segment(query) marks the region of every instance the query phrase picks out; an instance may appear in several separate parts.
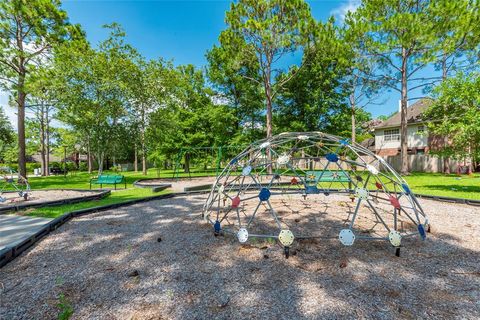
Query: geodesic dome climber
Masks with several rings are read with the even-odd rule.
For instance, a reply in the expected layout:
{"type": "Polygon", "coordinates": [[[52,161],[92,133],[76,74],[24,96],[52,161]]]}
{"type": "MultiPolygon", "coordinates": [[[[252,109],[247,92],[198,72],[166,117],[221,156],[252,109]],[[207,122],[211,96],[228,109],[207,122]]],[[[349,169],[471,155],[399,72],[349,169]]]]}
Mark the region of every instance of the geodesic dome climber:
{"type": "Polygon", "coordinates": [[[241,244],[255,238],[275,238],[282,245],[287,259],[290,247],[298,240],[310,238],[337,239],[345,246],[351,246],[361,240],[383,240],[390,243],[395,249],[395,254],[399,256],[402,239],[418,236],[424,240],[429,229],[427,218],[421,206],[403,178],[383,159],[360,145],[343,138],[319,132],[283,133],[268,139],[255,142],[231,160],[229,164],[217,178],[205,203],[202,214],[205,220],[212,224],[215,234],[234,234],[241,244]]]}
{"type": "Polygon", "coordinates": [[[26,178],[18,174],[12,169],[8,167],[0,167],[0,203],[3,203],[7,201],[7,198],[2,195],[7,192],[12,191],[17,192],[19,197],[27,201],[30,193],[30,186],[26,178]]]}

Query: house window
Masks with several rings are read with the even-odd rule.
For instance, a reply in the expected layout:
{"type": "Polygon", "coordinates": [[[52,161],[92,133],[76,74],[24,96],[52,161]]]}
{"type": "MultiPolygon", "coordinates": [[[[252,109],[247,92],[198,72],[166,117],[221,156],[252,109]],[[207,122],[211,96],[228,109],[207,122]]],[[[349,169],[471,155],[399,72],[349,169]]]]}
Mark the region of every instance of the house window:
{"type": "Polygon", "coordinates": [[[417,128],[417,134],[421,134],[420,135],[424,133],[425,132],[425,128],[424,125],[419,125],[417,128]]]}
{"type": "Polygon", "coordinates": [[[384,131],[384,141],[400,141],[400,136],[399,129],[390,129],[384,131]]]}

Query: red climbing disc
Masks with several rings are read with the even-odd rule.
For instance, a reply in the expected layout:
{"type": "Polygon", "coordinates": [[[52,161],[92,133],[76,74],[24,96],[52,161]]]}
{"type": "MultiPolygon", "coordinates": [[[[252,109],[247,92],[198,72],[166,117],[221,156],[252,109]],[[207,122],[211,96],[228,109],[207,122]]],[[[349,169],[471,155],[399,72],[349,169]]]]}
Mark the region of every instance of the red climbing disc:
{"type": "Polygon", "coordinates": [[[383,187],[381,183],[377,181],[376,184],[377,189],[383,189],[383,187]]]}
{"type": "Polygon", "coordinates": [[[394,196],[389,196],[390,203],[395,207],[393,208],[400,209],[400,204],[398,198],[397,198],[394,196]]]}
{"type": "Polygon", "coordinates": [[[291,184],[294,185],[298,184],[298,181],[294,176],[291,180],[291,184]]]}
{"type": "Polygon", "coordinates": [[[233,208],[237,208],[239,206],[240,202],[240,199],[237,195],[236,197],[232,199],[232,206],[233,208]]]}

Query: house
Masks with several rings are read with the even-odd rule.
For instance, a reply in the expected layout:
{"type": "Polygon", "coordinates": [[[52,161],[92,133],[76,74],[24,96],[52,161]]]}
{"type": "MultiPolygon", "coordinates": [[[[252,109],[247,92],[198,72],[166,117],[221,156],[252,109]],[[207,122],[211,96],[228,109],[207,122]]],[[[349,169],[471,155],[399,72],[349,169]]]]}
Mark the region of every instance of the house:
{"type": "MultiPolygon", "coordinates": [[[[429,138],[425,121],[421,117],[423,112],[431,105],[432,101],[429,99],[421,99],[416,102],[407,108],[407,145],[409,154],[427,154],[429,150],[432,139],[429,138]]],[[[394,156],[400,154],[401,141],[400,132],[401,114],[398,112],[375,127],[374,130],[375,141],[374,143],[375,153],[383,157],[388,156],[394,156]]]]}

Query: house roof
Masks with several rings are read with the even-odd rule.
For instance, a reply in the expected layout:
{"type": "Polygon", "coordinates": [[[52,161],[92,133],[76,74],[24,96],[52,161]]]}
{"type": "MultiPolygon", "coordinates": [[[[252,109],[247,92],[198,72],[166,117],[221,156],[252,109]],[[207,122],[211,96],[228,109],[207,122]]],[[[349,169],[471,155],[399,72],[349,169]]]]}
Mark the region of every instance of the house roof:
{"type": "MultiPolygon", "coordinates": [[[[407,124],[418,123],[423,121],[421,117],[422,113],[432,104],[432,100],[428,99],[421,99],[416,102],[407,108],[407,124]]],[[[396,127],[400,126],[401,120],[401,115],[399,111],[392,116],[374,128],[377,129],[391,127],[396,127]]]]}

